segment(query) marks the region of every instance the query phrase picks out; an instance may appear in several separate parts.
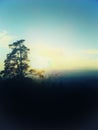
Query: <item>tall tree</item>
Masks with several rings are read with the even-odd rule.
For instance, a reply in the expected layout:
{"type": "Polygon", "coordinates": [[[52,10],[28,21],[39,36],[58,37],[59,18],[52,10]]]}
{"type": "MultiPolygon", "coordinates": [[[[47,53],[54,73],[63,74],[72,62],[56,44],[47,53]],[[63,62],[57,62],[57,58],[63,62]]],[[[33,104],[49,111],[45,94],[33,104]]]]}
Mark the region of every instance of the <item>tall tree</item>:
{"type": "Polygon", "coordinates": [[[12,78],[16,76],[24,77],[25,76],[30,72],[32,71],[28,70],[29,67],[28,62],[29,62],[28,57],[28,55],[29,49],[24,45],[24,41],[26,40],[20,40],[18,41],[17,41],[9,45],[9,46],[11,50],[12,51],[8,54],[7,55],[6,60],[4,62],[4,70],[2,71],[1,72],[2,77],[7,78],[12,78]]]}

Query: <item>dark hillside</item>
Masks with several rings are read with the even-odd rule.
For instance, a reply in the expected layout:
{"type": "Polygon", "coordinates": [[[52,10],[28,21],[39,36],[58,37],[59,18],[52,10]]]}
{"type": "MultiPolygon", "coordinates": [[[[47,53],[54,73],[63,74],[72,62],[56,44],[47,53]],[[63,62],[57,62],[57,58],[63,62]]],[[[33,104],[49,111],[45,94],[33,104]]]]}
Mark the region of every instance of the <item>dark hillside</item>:
{"type": "Polygon", "coordinates": [[[31,79],[27,78],[19,79],[15,79],[0,81],[1,84],[0,89],[0,102],[1,108],[0,106],[1,112],[1,117],[11,122],[15,123],[20,126],[27,126],[31,128],[36,127],[48,127],[65,128],[70,127],[75,128],[83,125],[86,124],[88,129],[87,130],[90,128],[95,127],[97,128],[97,122],[96,124],[97,119],[98,107],[98,95],[97,97],[98,91],[98,78],[93,77],[87,78],[89,77],[73,78],[66,78],[62,77],[64,81],[62,82],[57,83],[55,79],[55,82],[48,81],[50,80],[39,82],[34,81],[31,79]]]}

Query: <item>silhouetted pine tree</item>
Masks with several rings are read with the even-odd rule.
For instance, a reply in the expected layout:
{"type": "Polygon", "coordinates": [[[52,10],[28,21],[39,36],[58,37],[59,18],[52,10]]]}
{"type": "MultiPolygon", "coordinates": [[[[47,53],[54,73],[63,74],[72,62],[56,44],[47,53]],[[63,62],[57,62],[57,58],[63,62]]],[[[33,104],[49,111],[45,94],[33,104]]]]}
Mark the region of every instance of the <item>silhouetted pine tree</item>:
{"type": "Polygon", "coordinates": [[[18,41],[17,41],[9,45],[10,49],[11,47],[11,52],[8,54],[7,55],[6,60],[4,62],[4,70],[0,72],[2,77],[5,78],[12,78],[17,76],[21,77],[25,77],[25,76],[29,74],[27,73],[33,72],[27,68],[29,68],[28,61],[29,63],[28,56],[29,49],[23,44],[25,40],[20,40],[18,41]]]}

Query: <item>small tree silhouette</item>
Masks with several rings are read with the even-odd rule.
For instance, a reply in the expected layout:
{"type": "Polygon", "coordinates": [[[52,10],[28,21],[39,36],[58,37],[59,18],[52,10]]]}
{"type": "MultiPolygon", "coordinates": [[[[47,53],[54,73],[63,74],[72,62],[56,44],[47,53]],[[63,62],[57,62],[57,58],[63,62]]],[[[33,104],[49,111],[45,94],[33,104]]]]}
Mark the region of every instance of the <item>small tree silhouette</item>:
{"type": "Polygon", "coordinates": [[[4,62],[4,70],[0,72],[1,76],[4,78],[12,78],[17,76],[21,77],[25,77],[27,75],[32,72],[32,71],[27,68],[29,68],[28,61],[29,63],[28,56],[29,49],[23,44],[25,40],[20,40],[18,41],[17,41],[9,45],[9,47],[13,50],[8,54],[7,55],[6,60],[4,62]]]}

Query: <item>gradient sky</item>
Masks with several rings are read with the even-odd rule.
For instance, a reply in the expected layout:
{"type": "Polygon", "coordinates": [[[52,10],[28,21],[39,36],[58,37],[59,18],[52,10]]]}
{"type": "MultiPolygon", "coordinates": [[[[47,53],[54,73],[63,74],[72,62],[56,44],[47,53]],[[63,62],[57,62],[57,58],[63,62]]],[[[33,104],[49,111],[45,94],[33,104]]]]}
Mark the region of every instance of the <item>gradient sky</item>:
{"type": "Polygon", "coordinates": [[[6,57],[6,55],[9,51],[8,46],[8,44],[20,39],[25,39],[26,41],[26,45],[31,49],[30,54],[30,61],[31,59],[30,65],[35,68],[39,69],[54,70],[59,70],[86,69],[98,69],[98,1],[96,0],[0,0],[0,61],[1,69],[3,66],[3,62],[6,57]]]}

